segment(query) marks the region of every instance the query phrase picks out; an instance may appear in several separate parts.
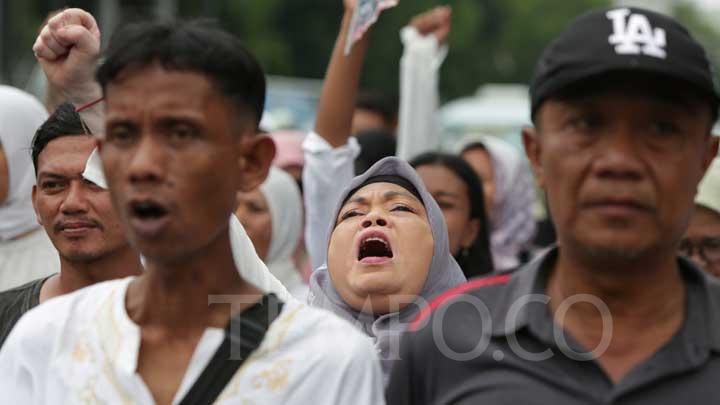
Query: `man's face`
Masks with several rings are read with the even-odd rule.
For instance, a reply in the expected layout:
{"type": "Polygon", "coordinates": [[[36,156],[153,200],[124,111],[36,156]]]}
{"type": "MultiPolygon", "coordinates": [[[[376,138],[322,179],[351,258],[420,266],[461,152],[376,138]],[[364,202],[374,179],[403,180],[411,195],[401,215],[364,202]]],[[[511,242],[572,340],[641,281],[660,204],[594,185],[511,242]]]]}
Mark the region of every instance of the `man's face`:
{"type": "Polygon", "coordinates": [[[720,278],[720,213],[700,205],[696,205],[695,209],[688,228],[681,244],[681,252],[685,254],[701,268],[713,275],[720,278]],[[699,249],[703,250],[701,255],[699,249]]]}
{"type": "Polygon", "coordinates": [[[664,83],[638,81],[631,92],[618,86],[572,99],[548,99],[538,111],[538,128],[525,130],[524,139],[527,152],[539,182],[547,193],[549,206],[557,229],[560,246],[582,253],[584,257],[599,260],[636,260],[654,252],[674,250],[687,225],[697,186],[717,150],[717,143],[708,133],[710,112],[706,104],[696,101],[680,102],[688,90],[681,87],[672,90],[679,96],[675,101],[655,95],[653,88],[664,87],[664,83]]]}
{"type": "Polygon", "coordinates": [[[72,262],[90,262],[100,259],[109,254],[127,247],[128,243],[118,218],[112,206],[109,192],[86,180],[81,176],[87,160],[95,146],[95,140],[89,136],[63,136],[49,142],[38,157],[37,168],[38,173],[37,185],[33,187],[33,203],[39,223],[43,226],[61,257],[72,262]]]}
{"type": "Polygon", "coordinates": [[[213,87],[209,79],[200,73],[168,70],[154,64],[136,70],[126,71],[106,87],[106,136],[100,143],[100,153],[113,201],[127,230],[131,243],[149,260],[176,262],[201,254],[222,236],[227,237],[228,220],[236,204],[235,198],[237,190],[252,190],[265,179],[275,149],[270,138],[255,134],[256,124],[213,87]]]}

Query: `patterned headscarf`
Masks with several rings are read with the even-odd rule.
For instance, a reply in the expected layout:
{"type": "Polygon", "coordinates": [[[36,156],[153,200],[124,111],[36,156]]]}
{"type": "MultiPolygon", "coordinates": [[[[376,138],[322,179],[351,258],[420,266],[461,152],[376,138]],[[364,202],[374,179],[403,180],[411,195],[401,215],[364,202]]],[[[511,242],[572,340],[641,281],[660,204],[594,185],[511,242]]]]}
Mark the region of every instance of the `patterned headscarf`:
{"type": "Polygon", "coordinates": [[[462,152],[478,147],[483,147],[488,153],[491,159],[494,173],[495,191],[493,206],[491,242],[491,247],[495,269],[499,271],[508,270],[518,266],[520,262],[518,257],[520,253],[529,248],[536,231],[536,225],[533,213],[533,206],[535,198],[535,191],[532,175],[526,160],[512,145],[496,137],[490,136],[483,136],[465,142],[462,148],[462,152]]]}

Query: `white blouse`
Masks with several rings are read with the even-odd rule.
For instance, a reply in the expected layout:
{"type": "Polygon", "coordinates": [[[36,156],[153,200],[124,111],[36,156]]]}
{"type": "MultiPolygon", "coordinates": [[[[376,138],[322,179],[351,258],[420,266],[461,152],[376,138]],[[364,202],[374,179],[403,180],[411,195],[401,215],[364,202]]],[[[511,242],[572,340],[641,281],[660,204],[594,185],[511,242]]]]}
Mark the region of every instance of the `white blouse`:
{"type": "MultiPolygon", "coordinates": [[[[16,326],[0,352],[0,390],[4,403],[23,404],[155,404],[150,391],[136,371],[140,344],[140,329],[129,317],[124,306],[127,287],[133,277],[123,279],[106,282],[49,301],[27,313],[16,326]]],[[[294,300],[285,304],[281,313],[271,325],[260,347],[246,360],[219,397],[215,404],[384,404],[381,370],[371,341],[346,322],[323,310],[311,308],[294,300]]],[[[206,366],[223,339],[223,329],[208,328],[198,343],[173,404],[179,403],[206,366]]]]}

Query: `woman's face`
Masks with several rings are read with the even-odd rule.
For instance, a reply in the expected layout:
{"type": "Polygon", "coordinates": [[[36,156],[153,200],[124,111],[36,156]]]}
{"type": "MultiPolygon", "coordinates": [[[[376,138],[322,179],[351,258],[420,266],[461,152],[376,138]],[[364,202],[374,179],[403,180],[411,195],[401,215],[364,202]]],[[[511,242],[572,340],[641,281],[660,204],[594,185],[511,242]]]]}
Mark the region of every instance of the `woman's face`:
{"type": "Polygon", "coordinates": [[[373,183],[362,188],[353,194],[339,212],[328,250],[328,267],[335,288],[346,303],[356,310],[369,313],[380,314],[399,311],[413,301],[423,288],[433,256],[434,243],[426,211],[422,203],[403,187],[389,183],[373,183]]]}
{"type": "Polygon", "coordinates": [[[493,210],[493,204],[495,192],[494,171],[491,158],[488,152],[484,149],[480,147],[476,147],[463,152],[462,157],[474,170],[480,179],[482,183],[485,201],[485,207],[487,212],[488,218],[492,218],[493,210]]]}
{"type": "Polygon", "coordinates": [[[238,218],[245,229],[253,244],[259,257],[264,260],[266,260],[272,236],[272,218],[267,200],[259,189],[249,192],[237,192],[237,199],[238,205],[235,213],[238,218]]]}
{"type": "Polygon", "coordinates": [[[457,255],[463,248],[469,248],[475,240],[481,227],[480,219],[471,219],[471,205],[466,184],[454,172],[442,165],[426,165],[416,168],[417,172],[422,179],[427,190],[432,195],[442,211],[448,230],[450,250],[453,255],[457,255]]]}

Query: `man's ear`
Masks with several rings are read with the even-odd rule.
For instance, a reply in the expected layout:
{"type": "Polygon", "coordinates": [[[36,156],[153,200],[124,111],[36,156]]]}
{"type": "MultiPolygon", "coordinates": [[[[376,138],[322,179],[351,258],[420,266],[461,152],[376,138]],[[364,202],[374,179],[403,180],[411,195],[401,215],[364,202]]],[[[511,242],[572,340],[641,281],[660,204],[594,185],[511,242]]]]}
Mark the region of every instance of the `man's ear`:
{"type": "Polygon", "coordinates": [[[38,212],[36,198],[37,200],[37,186],[33,184],[32,191],[32,203],[36,216],[36,220],[41,227],[43,225],[41,217],[38,212]]]}
{"type": "Polygon", "coordinates": [[[717,157],[720,138],[718,135],[710,134],[707,141],[708,143],[705,149],[706,152],[703,158],[703,173],[705,173],[712,163],[715,158],[717,157]]]}
{"type": "Polygon", "coordinates": [[[535,127],[524,127],[522,133],[523,143],[526,155],[530,163],[538,185],[539,187],[544,189],[544,175],[541,163],[542,147],[541,149],[540,135],[538,131],[535,127]]]}
{"type": "Polygon", "coordinates": [[[239,173],[237,190],[247,192],[254,190],[264,182],[269,172],[276,150],[275,145],[272,139],[266,135],[262,134],[244,134],[239,142],[240,152],[237,164],[238,164],[239,173]]]}

